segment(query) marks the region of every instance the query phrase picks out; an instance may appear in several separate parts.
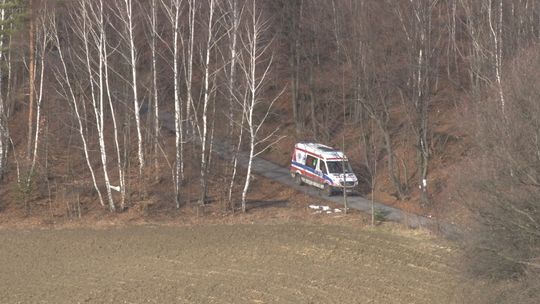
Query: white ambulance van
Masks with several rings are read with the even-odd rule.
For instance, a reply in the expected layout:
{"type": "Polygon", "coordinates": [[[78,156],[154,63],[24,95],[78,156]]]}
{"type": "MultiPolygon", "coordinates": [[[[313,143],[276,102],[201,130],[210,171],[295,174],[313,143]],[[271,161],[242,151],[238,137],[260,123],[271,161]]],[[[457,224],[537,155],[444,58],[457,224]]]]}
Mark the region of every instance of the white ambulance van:
{"type": "Polygon", "coordinates": [[[300,185],[308,184],[324,190],[324,193],[329,196],[338,191],[343,191],[352,192],[358,184],[358,180],[356,176],[353,172],[347,159],[343,152],[332,148],[328,146],[317,143],[300,142],[296,144],[292,157],[290,168],[290,172],[296,183],[300,185]]]}

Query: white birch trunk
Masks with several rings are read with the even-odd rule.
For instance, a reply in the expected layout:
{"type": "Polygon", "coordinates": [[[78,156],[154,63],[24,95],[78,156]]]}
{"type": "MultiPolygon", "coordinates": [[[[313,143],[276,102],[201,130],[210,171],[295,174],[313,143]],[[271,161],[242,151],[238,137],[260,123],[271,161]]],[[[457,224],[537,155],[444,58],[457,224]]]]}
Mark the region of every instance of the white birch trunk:
{"type": "MultiPolygon", "coordinates": [[[[234,87],[236,74],[237,46],[237,38],[239,19],[237,4],[237,0],[230,0],[229,5],[232,12],[232,17],[230,36],[230,68],[228,77],[229,105],[229,135],[231,136],[234,131],[234,112],[233,107],[235,103],[234,87]]],[[[232,193],[236,176],[238,160],[238,155],[242,140],[244,120],[244,115],[242,115],[239,130],[238,144],[233,149],[230,163],[232,172],[231,173],[227,199],[228,204],[234,212],[234,206],[232,206],[232,193]]],[[[243,109],[246,105],[241,105],[243,109]]]]}
{"type": "MultiPolygon", "coordinates": [[[[8,70],[7,77],[7,82],[6,87],[7,85],[6,94],[6,100],[10,100],[11,99],[12,87],[12,80],[11,82],[12,76],[12,47],[11,49],[12,41],[12,37],[10,34],[8,37],[7,64],[7,72],[8,70]]],[[[13,23],[10,23],[10,31],[13,32],[14,28],[14,27],[13,23]]],[[[5,109],[7,114],[8,115],[9,115],[9,111],[5,109]]]]}
{"type": "Polygon", "coordinates": [[[159,135],[160,131],[159,114],[159,105],[158,98],[157,79],[156,56],[156,44],[157,28],[156,21],[157,17],[156,8],[156,0],[152,0],[151,5],[151,46],[152,68],[152,79],[154,106],[154,156],[155,178],[157,179],[159,175],[159,164],[158,160],[159,150],[159,135]]]}
{"type": "Polygon", "coordinates": [[[256,14],[255,4],[255,0],[252,0],[252,22],[251,27],[252,32],[248,34],[248,49],[249,62],[247,70],[245,69],[248,78],[247,81],[249,88],[249,100],[244,109],[244,115],[246,115],[246,120],[249,131],[250,142],[248,164],[244,186],[242,193],[242,198],[241,202],[242,206],[242,212],[246,213],[246,205],[247,195],[251,180],[251,172],[255,147],[255,128],[253,118],[253,114],[256,103],[257,91],[256,66],[257,52],[257,43],[259,31],[256,14]]]}
{"type": "MultiPolygon", "coordinates": [[[[244,127],[245,117],[243,114],[240,122],[238,140],[237,145],[236,145],[232,159],[232,169],[231,178],[229,186],[228,197],[228,202],[234,212],[234,207],[232,204],[232,194],[236,176],[238,163],[238,158],[241,147],[244,127]]],[[[242,106],[243,110],[246,106],[245,105],[245,100],[244,98],[244,103],[242,106]]]]}
{"type": "Polygon", "coordinates": [[[124,169],[121,154],[121,150],[119,142],[118,129],[118,125],[112,98],[108,71],[109,71],[107,43],[106,34],[103,28],[101,28],[100,33],[100,40],[104,42],[100,51],[103,55],[103,69],[104,75],[105,89],[111,113],[111,116],[113,124],[113,130],[114,140],[117,162],[117,168],[119,175],[120,208],[121,210],[125,210],[126,206],[126,186],[124,169]]]}
{"type": "Polygon", "coordinates": [[[176,208],[180,208],[180,185],[184,178],[183,145],[184,140],[183,135],[183,105],[180,98],[179,77],[180,76],[178,59],[180,50],[179,45],[180,17],[182,0],[170,0],[170,5],[161,0],[162,5],[166,12],[169,21],[173,31],[173,71],[174,101],[175,138],[175,162],[172,171],[174,187],[176,208]]]}
{"type": "MultiPolygon", "coordinates": [[[[242,207],[242,212],[246,213],[247,209],[246,205],[247,203],[247,195],[249,188],[251,180],[252,163],[253,163],[255,145],[254,140],[253,131],[252,133],[252,129],[250,126],[250,144],[249,153],[248,164],[244,186],[242,193],[242,197],[241,201],[242,207]]],[[[252,116],[252,112],[250,112],[250,116],[252,116]]]]}
{"type": "Polygon", "coordinates": [[[99,83],[98,87],[99,91],[98,100],[93,100],[93,106],[96,119],[96,124],[98,135],[99,146],[103,172],[110,211],[112,212],[116,209],[112,195],[111,186],[108,170],[107,154],[104,137],[104,66],[103,64],[105,59],[102,51],[105,46],[104,35],[104,16],[103,1],[100,0],[99,21],[100,32],[99,45],[99,58],[98,79],[99,83]]]}
{"type": "MultiPolygon", "coordinates": [[[[0,69],[0,182],[3,178],[4,174],[6,171],[7,162],[8,142],[7,114],[6,108],[5,104],[6,100],[4,97],[3,82],[3,71],[4,70],[0,69]]],[[[4,41],[5,37],[3,33],[5,29],[4,22],[6,18],[6,10],[2,7],[0,10],[0,63],[3,63],[4,59],[4,41]]],[[[1,4],[4,5],[5,4],[5,0],[2,0],[1,4]]]]}
{"type": "MultiPolygon", "coordinates": [[[[5,172],[6,172],[7,162],[6,163],[7,157],[8,146],[7,141],[8,137],[7,134],[6,121],[5,123],[6,112],[4,106],[4,100],[3,96],[0,96],[0,181],[2,180],[5,172]]],[[[3,75],[0,71],[0,79],[3,75]]],[[[2,89],[0,89],[0,94],[2,94],[2,89]]],[[[3,84],[0,80],[0,86],[3,84]]]]}
{"type": "Polygon", "coordinates": [[[178,43],[179,35],[179,26],[180,10],[181,0],[172,0],[170,7],[165,5],[172,27],[173,31],[173,71],[174,93],[175,123],[175,166],[173,172],[176,209],[180,207],[180,202],[179,198],[181,181],[184,179],[183,170],[183,137],[182,112],[183,108],[179,94],[179,69],[178,65],[179,47],[178,43]]]}
{"type": "Polygon", "coordinates": [[[6,113],[4,104],[5,100],[3,97],[3,90],[2,86],[3,84],[1,80],[3,74],[0,70],[0,181],[2,180],[5,172],[7,163],[6,163],[8,147],[7,141],[8,137],[7,135],[6,113]]]}
{"type": "Polygon", "coordinates": [[[494,45],[495,69],[495,74],[498,87],[498,90],[500,101],[502,115],[505,116],[505,102],[502,84],[501,67],[502,69],[502,23],[503,13],[502,4],[502,0],[499,0],[499,18],[496,32],[492,20],[492,9],[491,0],[489,0],[488,13],[489,25],[493,40],[494,45]]]}
{"type": "Polygon", "coordinates": [[[236,56],[237,48],[237,35],[238,31],[239,17],[237,5],[237,0],[230,0],[229,4],[232,11],[232,28],[230,36],[230,52],[231,56],[230,61],[230,67],[228,83],[229,88],[229,131],[232,132],[234,125],[233,113],[234,95],[234,87],[236,71],[236,66],[237,54],[236,56]]]}
{"type": "Polygon", "coordinates": [[[185,65],[187,66],[186,85],[186,123],[191,127],[187,129],[193,131],[193,124],[191,118],[191,108],[194,107],[192,93],[193,64],[194,41],[195,19],[196,10],[195,3],[196,0],[189,0],[189,30],[188,47],[187,62],[185,65]]]}
{"type": "Polygon", "coordinates": [[[124,0],[127,20],[125,19],[128,38],[130,53],[130,62],[132,81],[131,85],[133,93],[133,101],[134,107],[137,137],[138,149],[139,173],[142,177],[142,173],[144,166],[144,155],[142,135],[141,129],[140,114],[140,109],[139,105],[137,89],[136,52],[134,41],[133,26],[133,21],[132,0],[124,0]]]}
{"type": "Polygon", "coordinates": [[[41,22],[41,45],[36,45],[40,52],[40,59],[39,90],[36,102],[36,117],[35,119],[36,123],[34,139],[34,144],[32,156],[32,160],[30,169],[29,173],[27,177],[27,186],[29,186],[34,172],[37,159],[38,150],[39,142],[39,137],[41,130],[41,110],[43,98],[43,84],[44,78],[45,56],[45,52],[48,38],[47,35],[48,35],[44,20],[41,18],[39,18],[41,22]]]}
{"type": "Polygon", "coordinates": [[[76,98],[71,84],[71,80],[68,71],[59,39],[58,34],[55,23],[57,21],[53,20],[52,22],[53,30],[53,37],[55,41],[62,67],[63,76],[60,76],[64,79],[62,79],[57,75],[58,82],[59,81],[63,87],[64,83],[67,88],[69,93],[68,97],[73,105],[75,112],[75,114],[79,128],[78,129],[81,139],[83,146],[83,150],[85,157],[86,163],[89,169],[92,179],[93,184],[99,199],[101,205],[105,206],[104,200],[100,190],[98,186],[97,181],[94,170],[92,167],[89,155],[88,145],[84,131],[84,125],[83,125],[76,98]]]}
{"type": "MultiPolygon", "coordinates": [[[[187,137],[189,138],[193,136],[194,129],[193,126],[193,122],[191,118],[191,108],[194,107],[192,93],[193,64],[194,40],[196,6],[195,0],[189,0],[188,27],[189,33],[187,53],[187,62],[184,62],[184,69],[187,69],[186,74],[185,81],[186,89],[185,120],[186,121],[182,123],[186,126],[183,131],[187,133],[187,137]]],[[[184,178],[184,164],[182,161],[181,165],[181,169],[182,179],[184,178]]],[[[183,143],[181,143],[181,153],[183,156],[183,149],[184,151],[183,143]]]]}
{"type": "Polygon", "coordinates": [[[176,207],[180,208],[179,194],[180,196],[180,186],[181,182],[184,178],[183,171],[183,141],[182,118],[182,105],[179,96],[179,69],[178,64],[179,48],[178,44],[179,28],[180,2],[176,0],[174,6],[175,6],[174,17],[174,42],[173,40],[174,56],[173,60],[174,68],[174,90],[175,112],[175,122],[176,144],[176,178],[175,191],[176,207]]]}

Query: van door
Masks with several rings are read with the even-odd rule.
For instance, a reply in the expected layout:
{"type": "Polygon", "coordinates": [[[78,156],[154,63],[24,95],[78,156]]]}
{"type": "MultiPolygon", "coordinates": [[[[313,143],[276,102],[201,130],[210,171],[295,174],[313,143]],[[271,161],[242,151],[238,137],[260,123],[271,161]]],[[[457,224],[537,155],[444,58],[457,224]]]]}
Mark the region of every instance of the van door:
{"type": "Polygon", "coordinates": [[[325,161],[321,160],[319,164],[320,168],[321,176],[320,174],[322,184],[324,185],[326,179],[328,179],[328,172],[327,168],[326,163],[325,161]]]}
{"type": "Polygon", "coordinates": [[[319,183],[319,162],[320,162],[318,158],[308,154],[306,158],[306,163],[305,165],[307,168],[305,177],[310,180],[310,184],[311,184],[315,185],[319,183]]]}

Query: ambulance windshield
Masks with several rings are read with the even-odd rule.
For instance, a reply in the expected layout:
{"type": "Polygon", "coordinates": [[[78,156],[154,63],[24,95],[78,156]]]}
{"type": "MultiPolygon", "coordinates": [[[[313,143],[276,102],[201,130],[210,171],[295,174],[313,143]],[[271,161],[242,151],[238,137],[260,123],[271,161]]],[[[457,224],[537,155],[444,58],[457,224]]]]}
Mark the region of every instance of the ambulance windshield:
{"type": "Polygon", "coordinates": [[[342,173],[352,173],[352,170],[348,162],[349,161],[342,162],[344,161],[327,161],[327,165],[329,173],[339,174],[342,173]]]}

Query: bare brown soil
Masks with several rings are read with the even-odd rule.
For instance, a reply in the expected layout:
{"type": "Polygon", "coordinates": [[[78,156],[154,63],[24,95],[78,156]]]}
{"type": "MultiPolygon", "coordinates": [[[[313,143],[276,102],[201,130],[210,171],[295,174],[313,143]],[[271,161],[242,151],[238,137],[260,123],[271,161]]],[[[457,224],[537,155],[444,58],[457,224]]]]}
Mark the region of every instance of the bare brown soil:
{"type": "Polygon", "coordinates": [[[461,277],[456,264],[460,251],[453,245],[439,240],[425,232],[405,230],[396,224],[384,224],[368,229],[369,218],[357,212],[324,214],[310,209],[308,205],[329,205],[332,209],[341,207],[256,176],[246,214],[224,211],[222,187],[212,187],[208,204],[204,208],[196,206],[197,186],[184,188],[184,200],[181,209],[175,209],[167,180],[151,184],[146,199],[138,200],[135,193],[127,211],[113,214],[100,207],[93,196],[80,196],[81,219],[73,210],[75,199],[55,190],[50,197],[32,198],[30,213],[26,212],[10,187],[0,189],[1,198],[13,197],[0,213],[0,303],[448,303],[459,302],[461,277]]]}
{"type": "Polygon", "coordinates": [[[285,223],[281,224],[257,224],[173,226],[150,225],[100,229],[80,228],[73,229],[17,230],[0,230],[0,280],[3,284],[0,294],[0,303],[450,303],[456,300],[459,277],[455,263],[456,249],[421,232],[392,230],[385,226],[369,229],[356,225],[321,225],[285,223]]]}

